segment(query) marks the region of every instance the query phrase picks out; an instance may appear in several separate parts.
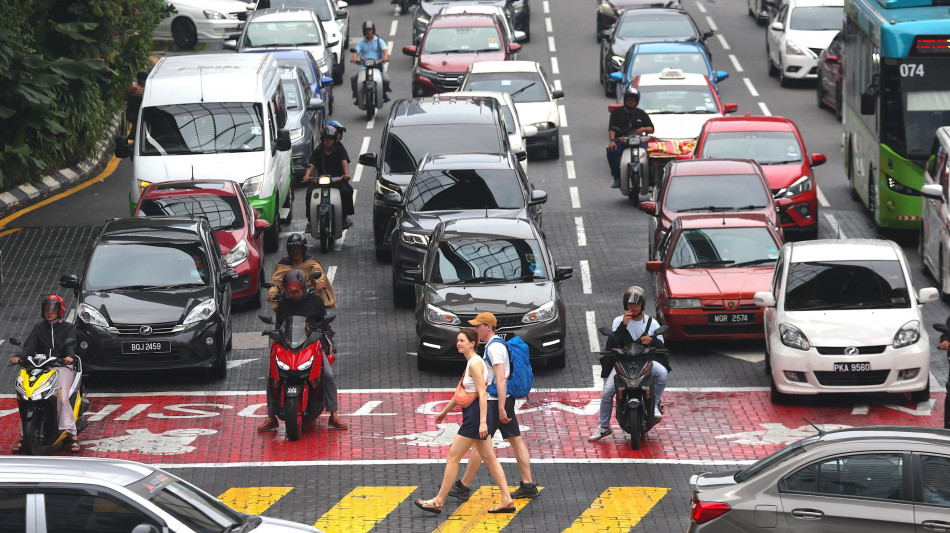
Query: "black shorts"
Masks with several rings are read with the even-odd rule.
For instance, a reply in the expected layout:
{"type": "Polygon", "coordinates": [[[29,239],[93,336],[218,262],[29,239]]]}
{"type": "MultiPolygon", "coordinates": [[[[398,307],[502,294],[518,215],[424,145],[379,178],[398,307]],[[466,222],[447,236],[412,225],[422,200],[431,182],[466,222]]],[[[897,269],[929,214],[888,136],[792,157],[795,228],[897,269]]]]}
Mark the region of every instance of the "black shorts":
{"type": "Polygon", "coordinates": [[[488,403],[490,414],[493,418],[493,423],[489,423],[490,434],[493,435],[500,428],[503,439],[507,439],[510,437],[517,437],[521,436],[519,425],[514,411],[515,397],[507,396],[505,404],[505,410],[511,420],[506,424],[501,423],[500,418],[500,412],[498,408],[498,400],[489,399],[488,403]]]}
{"type": "Polygon", "coordinates": [[[491,404],[489,404],[486,418],[489,434],[483,439],[479,435],[480,415],[479,402],[477,398],[470,405],[462,409],[463,421],[458,431],[458,435],[468,438],[478,440],[485,440],[494,433],[494,426],[498,418],[497,414],[493,413],[491,404]]]}

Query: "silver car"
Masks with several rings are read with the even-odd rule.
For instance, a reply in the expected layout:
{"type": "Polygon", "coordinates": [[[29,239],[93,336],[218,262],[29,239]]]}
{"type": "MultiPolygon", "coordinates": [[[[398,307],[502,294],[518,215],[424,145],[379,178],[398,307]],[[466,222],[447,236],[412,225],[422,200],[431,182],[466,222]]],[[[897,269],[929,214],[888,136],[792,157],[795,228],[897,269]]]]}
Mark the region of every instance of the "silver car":
{"type": "Polygon", "coordinates": [[[950,430],[920,427],[864,427],[827,432],[801,440],[739,471],[694,475],[690,480],[692,495],[690,533],[732,533],[755,532],[786,533],[909,533],[929,531],[950,531],[950,430]]]}
{"type": "Polygon", "coordinates": [[[332,56],[324,28],[315,11],[307,8],[272,8],[252,11],[238,39],[225,41],[223,45],[224,49],[233,49],[239,52],[258,51],[271,51],[285,49],[302,49],[310,51],[319,66],[322,76],[332,77],[334,64],[332,56]]]}

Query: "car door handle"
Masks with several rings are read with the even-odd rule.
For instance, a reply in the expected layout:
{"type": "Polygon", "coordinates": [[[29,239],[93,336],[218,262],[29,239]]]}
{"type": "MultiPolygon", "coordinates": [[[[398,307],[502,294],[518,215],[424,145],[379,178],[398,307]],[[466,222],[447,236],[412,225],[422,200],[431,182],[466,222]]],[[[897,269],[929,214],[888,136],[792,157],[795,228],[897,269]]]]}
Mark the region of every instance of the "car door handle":
{"type": "Polygon", "coordinates": [[[795,509],[790,513],[795,517],[805,519],[813,520],[822,518],[824,513],[818,510],[810,509],[795,509]]]}
{"type": "Polygon", "coordinates": [[[950,532],[950,522],[942,521],[928,520],[921,523],[922,527],[930,531],[941,532],[950,532]]]}

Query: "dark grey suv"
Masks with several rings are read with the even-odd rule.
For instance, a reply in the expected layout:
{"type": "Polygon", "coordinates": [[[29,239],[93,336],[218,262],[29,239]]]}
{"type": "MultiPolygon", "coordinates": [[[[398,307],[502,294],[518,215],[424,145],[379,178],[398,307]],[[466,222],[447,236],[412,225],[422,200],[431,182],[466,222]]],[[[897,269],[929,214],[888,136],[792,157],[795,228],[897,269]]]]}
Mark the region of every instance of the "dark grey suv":
{"type": "Polygon", "coordinates": [[[440,223],[432,235],[421,270],[408,270],[405,276],[417,283],[416,328],[419,343],[417,366],[423,370],[431,360],[461,360],[456,348],[457,332],[480,312],[492,312],[498,320],[497,333],[504,338],[519,336],[529,345],[532,360],[546,360],[555,368],[563,368],[566,361],[565,343],[566,327],[565,307],[559,283],[573,276],[573,268],[559,266],[554,262],[537,225],[532,220],[499,218],[463,218],[440,223]]]}
{"type": "Polygon", "coordinates": [[[431,234],[440,221],[476,216],[530,219],[541,225],[541,206],[547,199],[546,193],[533,187],[515,156],[510,153],[504,154],[456,154],[427,157],[409,183],[405,196],[390,192],[383,198],[387,206],[396,209],[396,222],[391,239],[393,264],[393,298],[395,306],[410,306],[413,302],[413,283],[404,277],[406,271],[420,269],[431,234]]]}

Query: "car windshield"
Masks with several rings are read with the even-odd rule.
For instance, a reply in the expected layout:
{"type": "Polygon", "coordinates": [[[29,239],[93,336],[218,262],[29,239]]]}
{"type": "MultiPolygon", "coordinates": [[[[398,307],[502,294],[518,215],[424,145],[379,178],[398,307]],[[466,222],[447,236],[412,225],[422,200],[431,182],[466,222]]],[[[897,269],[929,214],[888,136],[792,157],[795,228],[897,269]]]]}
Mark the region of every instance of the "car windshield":
{"type": "Polygon", "coordinates": [[[322,44],[320,31],[316,23],[311,20],[302,20],[298,21],[260,21],[248,23],[242,43],[244,48],[263,47],[275,47],[290,48],[307,45],[312,46],[322,44]]]}
{"type": "Polygon", "coordinates": [[[426,35],[422,47],[422,54],[457,53],[494,52],[503,51],[502,37],[495,25],[485,27],[458,27],[430,28],[426,35]]]}
{"type": "Polygon", "coordinates": [[[910,308],[911,302],[902,267],[899,261],[895,260],[858,260],[807,262],[792,262],[787,275],[785,310],[790,311],[910,308]]]}
{"type": "Polygon", "coordinates": [[[678,69],[686,73],[709,75],[710,71],[706,61],[702,54],[697,52],[687,52],[683,53],[645,53],[635,54],[629,72],[628,78],[632,79],[641,74],[659,73],[666,68],[678,69]]]}
{"type": "Polygon", "coordinates": [[[91,291],[103,291],[124,289],[135,290],[154,288],[207,285],[210,281],[207,258],[198,243],[139,242],[131,243],[108,242],[97,245],[90,258],[85,277],[85,289],[91,291]]]}
{"type": "Polygon", "coordinates": [[[518,209],[524,207],[524,196],[519,181],[519,176],[515,170],[479,170],[462,169],[422,172],[413,178],[408,192],[407,211],[419,212],[455,210],[509,209],[518,209]]]}
{"type": "Polygon", "coordinates": [[[701,149],[701,158],[731,158],[752,159],[763,165],[801,163],[803,155],[801,145],[793,132],[787,131],[774,132],[770,131],[749,131],[747,132],[710,132],[705,136],[701,149]]]}
{"type": "Polygon", "coordinates": [[[334,19],[334,15],[331,11],[330,0],[271,0],[270,5],[271,8],[307,8],[313,10],[317,15],[320,21],[329,21],[334,19]]]}
{"type": "Polygon", "coordinates": [[[698,38],[695,28],[687,16],[679,15],[650,15],[637,14],[621,18],[621,25],[617,30],[617,38],[626,39],[634,38],[655,41],[686,39],[691,37],[695,39],[698,38]]]}
{"type": "Polygon", "coordinates": [[[843,17],[843,8],[831,6],[815,6],[813,7],[797,7],[792,9],[789,20],[789,30],[812,31],[841,30],[843,17]]]}
{"type": "Polygon", "coordinates": [[[245,517],[203,491],[184,481],[161,471],[156,471],[146,477],[125,487],[155,505],[181,522],[196,533],[220,533],[244,522],[245,517]]]}
{"type": "Polygon", "coordinates": [[[414,126],[407,126],[390,129],[383,158],[384,166],[383,173],[413,173],[421,160],[427,154],[435,155],[450,153],[504,153],[506,149],[498,128],[491,125],[441,124],[414,126]]]}
{"type": "Polygon", "coordinates": [[[278,65],[281,67],[299,67],[302,72],[303,70],[307,85],[313,85],[315,81],[314,76],[313,68],[311,64],[307,59],[301,58],[278,58],[278,65]]]}
{"type": "Polygon", "coordinates": [[[289,109],[297,109],[302,107],[301,97],[305,96],[299,93],[298,84],[295,80],[282,80],[281,83],[285,97],[286,107],[289,109]]]}
{"type": "Polygon", "coordinates": [[[193,196],[147,197],[142,200],[137,216],[189,216],[196,215],[206,217],[215,231],[227,231],[241,229],[244,225],[239,199],[235,196],[200,195],[193,196]]]}
{"type": "Polygon", "coordinates": [[[478,238],[480,239],[456,239],[439,243],[430,278],[432,283],[443,284],[483,283],[544,280],[548,278],[539,244],[536,240],[478,238]]]}
{"type": "Polygon", "coordinates": [[[550,96],[547,92],[547,86],[538,72],[504,72],[502,73],[473,73],[465,77],[461,91],[490,91],[505,92],[510,94],[514,103],[539,102],[550,102],[550,96]]]}
{"type": "Polygon", "coordinates": [[[264,151],[264,132],[261,105],[252,103],[194,103],[188,104],[146,107],[142,111],[143,133],[144,140],[141,144],[141,155],[184,155],[264,151]]]}
{"type": "Polygon", "coordinates": [[[717,102],[708,85],[648,85],[638,87],[641,97],[639,107],[649,114],[656,114],[697,113],[701,114],[714,113],[719,113],[717,102]]]}
{"type": "Polygon", "coordinates": [[[755,210],[768,208],[771,204],[770,194],[757,174],[723,174],[721,175],[689,176],[676,176],[669,181],[668,191],[664,199],[663,209],[677,213],[711,211],[755,210]]]}
{"type": "Polygon", "coordinates": [[[734,478],[737,483],[742,483],[767,470],[785,461],[803,453],[805,450],[804,445],[808,444],[818,439],[816,435],[792,444],[756,462],[735,474],[734,478]]]}
{"type": "Polygon", "coordinates": [[[693,229],[685,229],[678,234],[669,259],[668,268],[729,268],[741,266],[772,266],[778,255],[781,245],[767,228],[761,227],[728,227],[693,229]]]}

